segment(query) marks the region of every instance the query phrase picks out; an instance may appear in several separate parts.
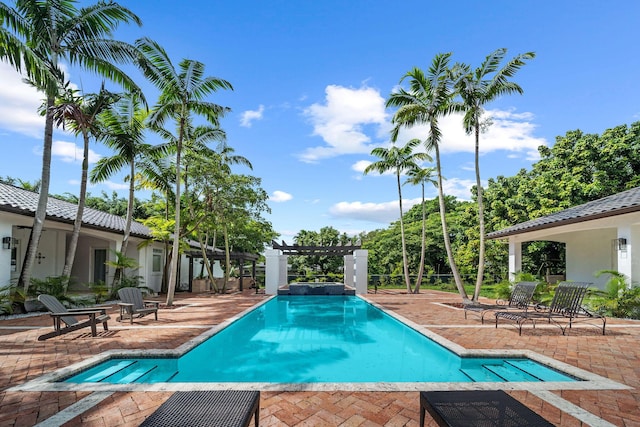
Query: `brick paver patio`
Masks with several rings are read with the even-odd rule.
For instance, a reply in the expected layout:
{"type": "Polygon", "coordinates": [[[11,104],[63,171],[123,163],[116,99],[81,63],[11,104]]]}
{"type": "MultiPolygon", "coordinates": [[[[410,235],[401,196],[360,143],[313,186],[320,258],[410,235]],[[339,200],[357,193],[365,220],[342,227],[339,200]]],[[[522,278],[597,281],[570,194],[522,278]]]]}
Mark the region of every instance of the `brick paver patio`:
{"type": "MultiPolygon", "coordinates": [[[[134,321],[133,327],[115,322],[116,308],[111,311],[110,330],[94,338],[86,331],[77,331],[43,342],[37,341],[37,336],[50,327],[49,315],[0,321],[0,426],[62,425],[67,426],[136,426],[170,396],[173,392],[14,392],[7,389],[110,349],[173,349],[215,325],[262,300],[265,296],[247,292],[240,294],[218,296],[206,294],[177,294],[175,309],[160,309],[158,322],[151,317],[134,321]],[[84,406],[79,415],[65,420],[65,409],[77,403],[84,406]]],[[[495,329],[490,323],[482,327],[476,317],[465,320],[462,311],[442,303],[459,301],[457,295],[433,291],[426,291],[418,295],[409,295],[399,292],[369,294],[368,298],[397,313],[468,349],[528,349],[632,387],[628,390],[553,391],[551,398],[560,398],[616,426],[640,427],[640,321],[609,320],[606,335],[602,337],[595,328],[575,328],[563,337],[558,328],[529,328],[520,337],[514,328],[505,325],[495,329]]],[[[417,392],[261,392],[260,426],[417,426],[419,418],[419,398],[417,392]]],[[[509,391],[511,395],[555,424],[562,426],[599,425],[603,422],[584,423],[545,400],[527,391],[509,391]]],[[[426,423],[433,427],[433,420],[426,423]]]]}

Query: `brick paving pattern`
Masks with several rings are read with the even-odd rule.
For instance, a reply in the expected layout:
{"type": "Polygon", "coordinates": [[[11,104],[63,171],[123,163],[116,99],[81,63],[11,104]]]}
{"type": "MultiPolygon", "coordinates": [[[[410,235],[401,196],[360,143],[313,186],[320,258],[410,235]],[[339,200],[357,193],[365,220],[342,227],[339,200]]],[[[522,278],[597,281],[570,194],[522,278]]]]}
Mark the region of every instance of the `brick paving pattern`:
{"type": "MultiPolygon", "coordinates": [[[[200,334],[207,328],[217,324],[262,300],[265,296],[247,291],[243,294],[217,295],[179,293],[176,299],[177,308],[170,309],[160,308],[158,322],[151,317],[135,320],[132,328],[114,321],[117,316],[115,308],[111,311],[110,331],[99,330],[96,338],[84,331],[77,331],[39,343],[36,337],[51,327],[49,315],[0,321],[0,426],[31,426],[43,422],[52,425],[53,416],[90,395],[90,392],[7,392],[9,388],[110,349],[173,349],[200,334]]],[[[426,290],[417,296],[395,291],[367,295],[371,300],[468,349],[528,349],[630,386],[632,390],[554,391],[561,398],[616,426],[640,427],[640,321],[609,320],[606,337],[593,328],[574,328],[564,337],[557,328],[529,328],[519,337],[516,329],[504,324],[496,330],[490,323],[482,328],[477,318],[465,319],[462,311],[443,304],[458,302],[458,295],[426,290]]],[[[260,426],[363,426],[417,426],[419,418],[419,397],[417,392],[263,392],[260,404],[260,426]]],[[[67,426],[137,426],[173,393],[171,392],[115,392],[62,425],[67,426]]],[[[584,426],[584,423],[527,391],[509,391],[511,395],[557,426],[584,426]]],[[[436,425],[427,415],[427,426],[436,425]]]]}

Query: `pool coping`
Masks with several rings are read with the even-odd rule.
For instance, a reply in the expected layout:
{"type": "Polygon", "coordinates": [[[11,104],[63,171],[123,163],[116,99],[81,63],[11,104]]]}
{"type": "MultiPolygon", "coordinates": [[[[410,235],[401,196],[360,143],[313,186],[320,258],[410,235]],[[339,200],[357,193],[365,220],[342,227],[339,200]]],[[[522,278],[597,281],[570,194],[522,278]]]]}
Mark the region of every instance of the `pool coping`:
{"type": "Polygon", "coordinates": [[[273,295],[222,322],[174,349],[140,350],[109,350],[80,362],[61,368],[19,385],[6,389],[13,392],[39,391],[116,392],[240,390],[285,391],[377,391],[386,392],[446,390],[516,390],[537,391],[560,390],[621,390],[634,388],[529,350],[469,350],[396,313],[361,295],[355,295],[421,334],[429,338],[460,357],[495,358],[520,358],[525,357],[579,379],[579,381],[521,382],[376,382],[341,383],[278,383],[228,382],[220,383],[210,382],[113,384],[91,383],[72,383],[58,382],[112,358],[138,358],[179,357],[247,314],[278,296],[273,295]]]}

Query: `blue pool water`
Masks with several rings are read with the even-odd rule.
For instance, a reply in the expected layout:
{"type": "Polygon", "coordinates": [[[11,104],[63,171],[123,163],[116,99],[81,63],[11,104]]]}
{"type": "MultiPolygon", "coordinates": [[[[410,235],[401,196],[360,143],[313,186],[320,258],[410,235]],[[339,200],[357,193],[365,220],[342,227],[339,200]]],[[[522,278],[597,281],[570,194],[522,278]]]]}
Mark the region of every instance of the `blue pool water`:
{"type": "Polygon", "coordinates": [[[259,382],[282,383],[385,382],[475,382],[536,381],[574,381],[575,379],[528,359],[510,359],[462,358],[383,312],[360,298],[351,296],[278,296],[243,317],[179,358],[159,359],[146,358],[134,359],[112,359],[66,380],[67,382],[140,383],[171,382],[259,382]]]}

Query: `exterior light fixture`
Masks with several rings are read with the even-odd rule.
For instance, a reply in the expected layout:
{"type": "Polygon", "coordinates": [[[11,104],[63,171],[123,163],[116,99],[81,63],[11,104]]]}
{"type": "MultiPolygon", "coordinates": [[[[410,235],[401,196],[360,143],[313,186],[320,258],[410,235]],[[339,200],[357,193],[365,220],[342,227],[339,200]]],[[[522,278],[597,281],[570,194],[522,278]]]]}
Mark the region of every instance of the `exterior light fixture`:
{"type": "Polygon", "coordinates": [[[626,251],[627,247],[627,239],[625,238],[618,238],[617,240],[617,244],[618,250],[622,251],[626,251]]]}
{"type": "Polygon", "coordinates": [[[5,249],[10,249],[11,247],[11,237],[7,236],[2,238],[2,248],[5,249]]]}

